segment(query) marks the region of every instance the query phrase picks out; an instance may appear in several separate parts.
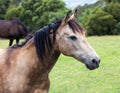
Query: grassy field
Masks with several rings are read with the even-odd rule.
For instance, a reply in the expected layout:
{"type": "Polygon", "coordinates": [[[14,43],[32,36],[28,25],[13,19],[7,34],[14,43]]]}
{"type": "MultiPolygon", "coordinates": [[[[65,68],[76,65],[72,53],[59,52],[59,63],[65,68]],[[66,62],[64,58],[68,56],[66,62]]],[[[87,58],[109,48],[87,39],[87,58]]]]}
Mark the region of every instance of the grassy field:
{"type": "MultiPolygon", "coordinates": [[[[91,71],[89,70],[81,63],[72,58],[61,55],[61,56],[56,64],[52,70],[50,74],[50,78],[51,82],[50,91],[49,93],[120,93],[120,36],[107,36],[99,37],[95,36],[97,37],[88,37],[88,40],[89,42],[93,47],[99,55],[101,58],[101,63],[99,68],[95,70],[91,71]]],[[[7,47],[8,43],[6,40],[2,41],[1,39],[0,41],[0,48],[4,48],[7,47]]]]}

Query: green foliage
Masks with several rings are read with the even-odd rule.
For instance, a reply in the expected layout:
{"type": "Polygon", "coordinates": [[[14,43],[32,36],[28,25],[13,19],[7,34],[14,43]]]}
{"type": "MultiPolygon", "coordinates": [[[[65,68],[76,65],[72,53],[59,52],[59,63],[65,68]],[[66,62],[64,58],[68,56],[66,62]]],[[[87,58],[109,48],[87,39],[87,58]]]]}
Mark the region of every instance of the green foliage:
{"type": "Polygon", "coordinates": [[[8,9],[6,13],[5,18],[5,19],[9,19],[13,17],[18,17],[19,19],[22,15],[23,7],[21,6],[13,6],[9,8],[8,9]]]}
{"type": "MultiPolygon", "coordinates": [[[[2,0],[2,2],[0,2],[1,8],[0,6],[0,10],[3,9],[4,9],[4,13],[2,13],[0,14],[0,18],[2,19],[6,18],[4,19],[10,19],[14,17],[17,17],[21,19],[24,23],[30,30],[31,31],[33,31],[39,29],[45,25],[49,24],[49,23],[54,21],[58,18],[60,18],[64,16],[68,10],[65,6],[65,3],[61,0],[2,0]],[[6,2],[9,1],[9,3],[6,2]]],[[[3,12],[3,10],[1,11],[3,12]]]]}
{"type": "MultiPolygon", "coordinates": [[[[8,11],[8,9],[10,7],[12,8],[12,10],[10,9],[10,11],[14,11],[14,14],[15,14],[15,9],[13,9],[13,7],[10,6],[19,5],[21,0],[0,0],[0,19],[6,19],[6,16],[5,16],[7,11],[8,11]]],[[[18,12],[16,11],[16,12],[18,12]]],[[[16,14],[18,14],[16,13],[16,14]]],[[[14,7],[15,8],[15,7],[14,7]]],[[[11,13],[12,14],[12,13],[11,13]]],[[[14,16],[14,15],[13,15],[14,16]]]]}
{"type": "MultiPolygon", "coordinates": [[[[66,13],[69,10],[65,7],[65,3],[61,0],[1,0],[0,3],[0,19],[9,19],[13,17],[17,17],[20,18],[29,29],[31,31],[33,31],[39,29],[45,25],[46,25],[54,21],[59,18],[63,17],[66,13]]],[[[78,12],[80,16],[78,17],[78,21],[82,23],[83,26],[87,29],[88,35],[116,35],[120,34],[120,29],[119,25],[120,21],[120,11],[119,13],[120,5],[120,0],[99,0],[97,3],[89,5],[87,4],[83,5],[85,6],[80,6],[80,5],[76,8],[78,8],[78,12]]]]}
{"type": "Polygon", "coordinates": [[[120,22],[119,22],[115,25],[115,29],[111,32],[115,35],[118,35],[116,34],[120,35],[120,22]]]}
{"type": "Polygon", "coordinates": [[[88,25],[87,30],[88,28],[88,35],[109,35],[113,34],[112,31],[113,29],[114,31],[114,26],[116,23],[116,21],[113,17],[113,16],[105,12],[101,9],[98,9],[95,13],[90,16],[89,21],[87,24],[88,25]]]}
{"type": "Polygon", "coordinates": [[[114,2],[119,2],[120,4],[120,0],[101,0],[109,3],[114,2]]]}
{"type": "Polygon", "coordinates": [[[13,6],[13,5],[16,6],[20,5],[20,4],[22,0],[10,0],[10,5],[13,6]]]}
{"type": "Polygon", "coordinates": [[[85,9],[85,10],[80,17],[78,17],[79,22],[81,22],[83,26],[87,29],[87,34],[90,35],[116,35],[120,34],[120,28],[119,30],[120,26],[119,28],[120,24],[119,26],[120,18],[120,3],[114,1],[113,3],[113,1],[109,2],[106,4],[104,0],[100,0],[95,4],[90,7],[92,8],[87,9],[89,8],[85,9]]]}
{"type": "Polygon", "coordinates": [[[0,19],[4,19],[6,17],[4,16],[6,12],[8,7],[9,7],[10,1],[11,0],[0,0],[0,19]]]}
{"type": "Polygon", "coordinates": [[[25,11],[24,12],[24,16],[20,19],[25,19],[24,21],[28,26],[29,24],[29,28],[32,30],[38,29],[44,26],[45,25],[49,24],[50,22],[55,21],[57,17],[60,17],[64,15],[67,9],[66,10],[65,5],[63,1],[59,0],[38,0],[40,1],[36,0],[30,0],[29,2],[27,1],[22,2],[22,5],[25,11]]]}
{"type": "Polygon", "coordinates": [[[93,5],[84,4],[86,5],[82,6],[80,5],[76,7],[78,10],[78,12],[79,10],[78,15],[80,15],[80,17],[85,10],[93,7],[93,5]]]}
{"type": "Polygon", "coordinates": [[[81,20],[82,25],[87,28],[87,25],[89,21],[89,17],[93,14],[94,14],[95,10],[96,12],[96,7],[95,9],[89,8],[90,9],[86,9],[82,14],[82,16],[80,16],[79,15],[78,20],[81,20]]]}
{"type": "Polygon", "coordinates": [[[104,8],[104,11],[109,13],[109,14],[113,15],[114,18],[119,22],[120,22],[120,3],[116,2],[118,3],[111,3],[104,8]]]}

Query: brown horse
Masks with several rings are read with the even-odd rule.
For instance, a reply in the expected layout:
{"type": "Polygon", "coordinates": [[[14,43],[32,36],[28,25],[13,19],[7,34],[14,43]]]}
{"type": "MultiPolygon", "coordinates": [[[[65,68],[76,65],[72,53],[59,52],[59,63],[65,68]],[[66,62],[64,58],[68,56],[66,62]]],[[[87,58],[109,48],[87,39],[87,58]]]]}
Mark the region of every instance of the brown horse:
{"type": "Polygon", "coordinates": [[[10,39],[8,40],[10,40],[9,45],[10,47],[12,44],[14,39],[16,39],[16,42],[18,45],[20,38],[26,37],[24,36],[27,36],[28,32],[28,30],[24,24],[18,19],[16,18],[14,18],[10,20],[0,20],[0,38],[10,39]]]}
{"type": "Polygon", "coordinates": [[[69,16],[69,12],[66,17],[62,19],[50,24],[35,32],[33,36],[31,38],[21,45],[13,46],[6,49],[1,50],[0,55],[0,93],[48,93],[49,88],[50,84],[49,77],[49,73],[55,64],[57,60],[61,53],[67,56],[70,56],[84,63],[88,69],[92,70],[99,67],[99,64],[100,60],[98,56],[91,46],[88,43],[85,37],[85,31],[83,27],[78,24],[75,20],[75,18],[76,12],[71,16],[69,16]]]}

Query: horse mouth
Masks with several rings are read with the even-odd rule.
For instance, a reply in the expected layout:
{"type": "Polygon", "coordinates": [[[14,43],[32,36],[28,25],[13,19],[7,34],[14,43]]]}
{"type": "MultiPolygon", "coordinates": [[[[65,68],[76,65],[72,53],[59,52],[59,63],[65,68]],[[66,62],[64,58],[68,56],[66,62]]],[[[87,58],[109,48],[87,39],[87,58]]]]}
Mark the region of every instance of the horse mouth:
{"type": "Polygon", "coordinates": [[[98,65],[89,65],[85,64],[86,66],[89,70],[93,70],[99,67],[99,63],[98,65]]]}

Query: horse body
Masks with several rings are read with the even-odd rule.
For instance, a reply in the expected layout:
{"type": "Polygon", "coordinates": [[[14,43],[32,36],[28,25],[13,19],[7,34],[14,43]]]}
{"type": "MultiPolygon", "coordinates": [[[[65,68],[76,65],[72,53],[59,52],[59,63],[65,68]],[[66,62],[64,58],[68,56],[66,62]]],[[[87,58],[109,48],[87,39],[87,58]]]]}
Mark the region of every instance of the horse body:
{"type": "Polygon", "coordinates": [[[0,34],[0,37],[3,38],[10,38],[7,36],[10,36],[10,32],[9,29],[9,28],[13,26],[9,23],[11,22],[3,21],[2,19],[2,23],[0,20],[0,26],[1,24],[0,29],[2,29],[4,30],[2,30],[0,32],[1,33],[3,34],[0,34]],[[6,32],[7,29],[9,31],[8,33],[6,33],[6,32]],[[5,29],[3,29],[4,28],[2,27],[7,28],[5,29]],[[5,34],[9,34],[7,35],[5,34]],[[4,24],[5,23],[7,24],[4,24]]]}
{"type": "Polygon", "coordinates": [[[12,49],[2,50],[2,52],[0,52],[0,59],[3,59],[0,62],[0,93],[34,93],[47,93],[49,88],[49,81],[48,74],[54,65],[56,61],[60,54],[60,52],[51,50],[51,52],[45,55],[46,59],[45,61],[44,59],[44,64],[42,64],[37,56],[34,43],[32,39],[27,45],[21,48],[16,49],[12,49]],[[33,56],[34,54],[34,58],[33,56]],[[49,64],[48,62],[49,60],[49,64]],[[31,47],[32,46],[34,47],[31,47]],[[22,51],[24,52],[21,52],[22,51]],[[9,54],[6,54],[7,53],[9,54]],[[29,60],[30,59],[32,60],[29,60]],[[7,60],[9,61],[6,61],[7,60]]]}
{"type": "Polygon", "coordinates": [[[27,27],[26,29],[25,25],[22,24],[20,20],[16,19],[12,19],[10,20],[0,20],[0,38],[10,39],[9,47],[10,46],[11,46],[13,42],[14,39],[16,39],[16,43],[18,44],[19,43],[19,39],[24,37],[27,36],[28,32],[27,27]]]}
{"type": "Polygon", "coordinates": [[[59,22],[54,23],[47,26],[40,30],[36,31],[34,35],[22,45],[20,46],[14,46],[0,51],[0,93],[48,93],[49,88],[50,84],[49,77],[49,73],[55,64],[57,60],[61,53],[62,53],[67,56],[71,56],[78,60],[83,62],[87,67],[88,69],[92,70],[99,67],[99,58],[95,51],[92,48],[87,42],[85,38],[85,33],[80,30],[84,30],[70,17],[69,19],[68,14],[64,19],[59,22]]]}

